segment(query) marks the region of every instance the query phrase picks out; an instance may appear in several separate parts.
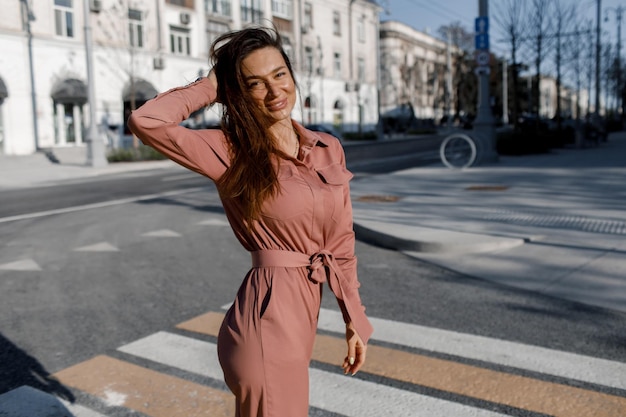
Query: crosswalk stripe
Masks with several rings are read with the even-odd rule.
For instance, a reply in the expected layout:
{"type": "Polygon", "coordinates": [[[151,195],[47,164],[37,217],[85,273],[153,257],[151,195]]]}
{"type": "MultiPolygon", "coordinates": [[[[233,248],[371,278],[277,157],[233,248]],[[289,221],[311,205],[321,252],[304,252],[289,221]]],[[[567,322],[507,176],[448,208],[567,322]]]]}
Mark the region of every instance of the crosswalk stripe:
{"type": "Polygon", "coordinates": [[[89,204],[50,210],[39,212],[23,214],[0,218],[0,223],[10,222],[27,219],[35,218],[86,210],[106,207],[156,199],[156,198],[174,196],[187,193],[193,193],[205,190],[205,187],[193,187],[159,193],[121,199],[89,204]]]}
{"type": "Polygon", "coordinates": [[[60,400],[67,409],[71,412],[73,417],[107,417],[102,414],[88,408],[75,404],[71,403],[68,401],[62,399],[60,400]]]}
{"type": "MultiPolygon", "coordinates": [[[[98,356],[61,371],[53,375],[63,384],[74,387],[103,399],[110,406],[126,407],[152,417],[231,417],[235,412],[233,397],[228,393],[158,372],[106,356],[98,356]]],[[[206,359],[201,358],[200,362],[206,359]]]]}
{"type": "MultiPolygon", "coordinates": [[[[626,363],[602,359],[492,338],[461,333],[372,317],[370,319],[375,330],[372,339],[424,350],[442,353],[535,372],[626,390],[626,363]]],[[[317,328],[342,334],[345,330],[342,316],[340,312],[322,308],[317,328]]]]}
{"type": "MultiPolygon", "coordinates": [[[[585,416],[610,417],[626,413],[626,399],[583,389],[490,370],[449,361],[378,346],[370,344],[368,348],[368,359],[363,371],[394,379],[461,395],[559,417],[585,416]]],[[[312,359],[322,362],[336,364],[346,355],[345,341],[336,337],[317,335],[312,359]]],[[[177,327],[192,331],[216,336],[223,315],[211,312],[178,325],[177,327]]]]}
{"type": "MultiPolygon", "coordinates": [[[[312,368],[310,372],[310,402],[311,406],[351,417],[409,416],[420,417],[463,417],[467,416],[484,417],[503,417],[503,414],[468,406],[362,380],[349,378],[339,373],[333,373],[312,368]]],[[[120,351],[163,364],[219,380],[223,378],[222,371],[217,361],[216,344],[164,332],[159,332],[121,347],[120,351]]]]}

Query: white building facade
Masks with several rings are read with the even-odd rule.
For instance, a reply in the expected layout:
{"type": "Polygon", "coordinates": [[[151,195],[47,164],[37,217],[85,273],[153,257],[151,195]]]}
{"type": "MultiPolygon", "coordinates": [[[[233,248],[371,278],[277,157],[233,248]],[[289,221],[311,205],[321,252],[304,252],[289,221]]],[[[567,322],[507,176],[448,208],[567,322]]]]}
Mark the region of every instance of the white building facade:
{"type": "MultiPolygon", "coordinates": [[[[560,96],[561,116],[565,118],[576,118],[578,114],[577,105],[580,109],[580,115],[583,119],[589,112],[589,96],[587,90],[581,90],[578,92],[562,84],[560,91],[560,96]]],[[[557,80],[553,77],[544,76],[540,78],[539,88],[541,100],[540,98],[539,112],[540,116],[549,119],[554,118],[557,114],[558,105],[557,104],[557,80]]]]}
{"type": "Polygon", "coordinates": [[[449,45],[441,40],[397,21],[386,21],[380,23],[380,41],[381,87],[380,98],[382,115],[395,111],[400,107],[411,105],[416,118],[438,120],[443,116],[453,101],[453,90],[450,86],[453,73],[452,56],[448,54],[449,45]]]}
{"type": "MultiPolygon", "coordinates": [[[[192,81],[209,71],[208,50],[211,42],[222,33],[252,25],[275,25],[283,37],[287,51],[293,61],[300,92],[299,106],[294,110],[294,117],[306,123],[332,124],[342,132],[373,131],[378,120],[378,17],[380,8],[371,0],[159,0],[0,0],[3,15],[0,28],[0,152],[11,155],[30,154],[38,149],[81,145],[85,142],[89,119],[84,24],[84,6],[88,3],[92,37],[96,122],[102,139],[110,146],[127,146],[130,136],[125,123],[130,111],[160,92],[192,81]]],[[[194,121],[207,123],[219,117],[215,108],[196,116],[194,121]]]]}

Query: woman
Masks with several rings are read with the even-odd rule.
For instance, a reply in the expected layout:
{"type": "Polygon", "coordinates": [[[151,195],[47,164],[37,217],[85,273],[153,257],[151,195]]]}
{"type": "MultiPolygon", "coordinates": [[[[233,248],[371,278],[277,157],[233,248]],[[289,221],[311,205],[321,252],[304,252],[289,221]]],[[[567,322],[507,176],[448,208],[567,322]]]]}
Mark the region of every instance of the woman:
{"type": "Polygon", "coordinates": [[[210,53],[214,66],[208,77],[159,95],[134,112],[129,119],[129,127],[141,140],[180,164],[213,180],[217,187],[225,212],[237,238],[252,255],[252,268],[244,279],[231,308],[227,312],[218,337],[218,352],[226,383],[235,395],[238,417],[308,417],[308,367],[311,358],[321,300],[323,282],[328,282],[337,299],[346,323],[347,354],[342,365],[344,373],[355,374],[365,362],[366,344],[373,331],[359,298],[351,207],[348,182],[352,176],[346,169],[342,146],[333,136],[307,130],[290,118],[296,101],[296,88],[292,68],[277,31],[264,28],[250,28],[223,35],[213,43],[210,53]],[[192,113],[215,102],[223,104],[222,128],[213,130],[190,130],[178,125],[192,113]]]}

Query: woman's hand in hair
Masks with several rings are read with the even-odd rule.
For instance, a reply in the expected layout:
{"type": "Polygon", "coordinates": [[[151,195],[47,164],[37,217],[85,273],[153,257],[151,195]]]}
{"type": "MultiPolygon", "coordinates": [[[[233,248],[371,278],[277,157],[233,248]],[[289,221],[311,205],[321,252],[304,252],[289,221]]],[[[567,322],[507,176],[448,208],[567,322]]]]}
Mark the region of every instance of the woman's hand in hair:
{"type": "MultiPolygon", "coordinates": [[[[217,77],[216,77],[214,69],[211,69],[208,75],[207,76],[208,81],[210,82],[212,86],[215,90],[217,93],[218,86],[217,77]]],[[[219,98],[217,98],[216,97],[215,102],[219,102],[219,98]]]]}

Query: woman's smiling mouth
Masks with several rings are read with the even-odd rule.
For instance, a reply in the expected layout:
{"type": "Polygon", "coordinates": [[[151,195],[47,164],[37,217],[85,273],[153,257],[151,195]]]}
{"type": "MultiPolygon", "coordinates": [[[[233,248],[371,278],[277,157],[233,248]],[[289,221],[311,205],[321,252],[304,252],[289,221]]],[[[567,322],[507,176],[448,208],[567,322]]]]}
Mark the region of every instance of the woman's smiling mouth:
{"type": "Polygon", "coordinates": [[[278,111],[284,109],[287,105],[288,101],[289,100],[285,99],[280,101],[268,104],[266,107],[269,111],[278,111]]]}

